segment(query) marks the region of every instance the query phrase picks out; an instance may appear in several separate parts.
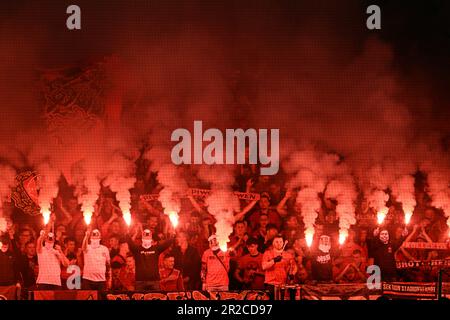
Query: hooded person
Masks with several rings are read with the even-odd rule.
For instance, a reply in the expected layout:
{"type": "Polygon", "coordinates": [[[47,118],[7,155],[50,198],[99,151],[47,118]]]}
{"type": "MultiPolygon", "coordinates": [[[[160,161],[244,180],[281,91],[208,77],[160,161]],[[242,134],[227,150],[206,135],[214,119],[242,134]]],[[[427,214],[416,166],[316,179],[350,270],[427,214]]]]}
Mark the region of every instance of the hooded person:
{"type": "Polygon", "coordinates": [[[401,238],[396,241],[392,241],[388,230],[379,227],[374,230],[372,239],[370,239],[371,245],[371,254],[374,260],[374,264],[380,267],[382,281],[397,281],[398,275],[395,260],[395,253],[400,247],[404,241],[409,231],[405,228],[401,236],[401,238]]]}
{"type": "Polygon", "coordinates": [[[8,293],[8,299],[15,299],[18,295],[16,290],[20,289],[20,275],[19,271],[17,258],[12,251],[10,247],[10,240],[6,235],[0,237],[0,292],[8,293]]]}
{"type": "Polygon", "coordinates": [[[61,265],[67,267],[69,263],[60,246],[55,244],[55,235],[44,230],[42,230],[37,240],[37,245],[36,249],[38,258],[39,271],[36,283],[38,290],[56,290],[61,288],[61,265]]]}
{"type": "Polygon", "coordinates": [[[131,252],[135,260],[135,269],[136,281],[135,286],[137,291],[156,291],[160,290],[159,256],[174,243],[174,237],[175,233],[172,234],[170,239],[157,243],[153,242],[153,235],[150,229],[143,229],[141,236],[141,242],[138,246],[133,239],[129,235],[127,241],[131,252]]]}
{"type": "Polygon", "coordinates": [[[203,283],[202,288],[207,291],[228,291],[229,283],[230,256],[228,251],[221,251],[216,235],[211,235],[208,239],[209,245],[209,249],[205,250],[202,256],[202,262],[201,279],[203,283]]]}
{"type": "Polygon", "coordinates": [[[311,276],[313,280],[320,282],[331,282],[333,279],[333,265],[334,259],[337,255],[332,249],[332,244],[330,236],[326,235],[320,235],[319,240],[318,247],[313,251],[310,258],[311,262],[311,276]]]}
{"type": "Polygon", "coordinates": [[[91,234],[90,230],[88,230],[85,235],[82,245],[82,249],[84,256],[84,261],[82,285],[84,290],[94,290],[103,291],[110,287],[110,281],[112,281],[110,263],[110,256],[108,248],[101,244],[101,234],[98,229],[94,229],[91,234]]]}

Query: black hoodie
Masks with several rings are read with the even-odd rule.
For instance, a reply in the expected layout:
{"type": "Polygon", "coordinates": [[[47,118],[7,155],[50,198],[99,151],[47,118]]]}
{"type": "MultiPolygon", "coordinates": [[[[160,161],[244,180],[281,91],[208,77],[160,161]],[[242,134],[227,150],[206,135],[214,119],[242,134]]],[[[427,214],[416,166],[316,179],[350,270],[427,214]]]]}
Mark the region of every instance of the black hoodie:
{"type": "Polygon", "coordinates": [[[20,278],[19,267],[16,259],[13,253],[9,250],[5,253],[0,250],[0,286],[7,286],[14,285],[19,282],[20,278]]]}
{"type": "Polygon", "coordinates": [[[163,242],[157,245],[153,245],[149,248],[145,249],[142,245],[138,246],[129,237],[128,243],[135,260],[135,281],[160,281],[159,268],[158,262],[160,254],[168,248],[174,243],[174,239],[170,239],[163,242]]]}

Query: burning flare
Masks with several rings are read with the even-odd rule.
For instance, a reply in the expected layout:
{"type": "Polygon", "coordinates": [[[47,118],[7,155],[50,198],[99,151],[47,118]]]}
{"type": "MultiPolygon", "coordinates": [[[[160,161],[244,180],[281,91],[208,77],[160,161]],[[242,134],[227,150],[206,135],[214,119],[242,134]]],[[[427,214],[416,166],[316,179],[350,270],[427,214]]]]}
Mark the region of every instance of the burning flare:
{"type": "Polygon", "coordinates": [[[83,213],[83,217],[86,224],[89,225],[91,222],[92,216],[92,212],[90,211],[84,211],[83,213]]]}
{"type": "Polygon", "coordinates": [[[177,212],[175,211],[170,211],[168,215],[169,217],[169,219],[173,227],[176,228],[178,225],[179,221],[179,217],[177,212]]]}
{"type": "Polygon", "coordinates": [[[222,242],[224,243],[219,243],[220,250],[223,252],[226,252],[227,250],[227,242],[222,242]]]}
{"type": "Polygon", "coordinates": [[[126,210],[127,211],[123,211],[123,218],[125,222],[127,225],[128,226],[132,225],[131,224],[131,215],[130,211],[126,210]]]}
{"type": "Polygon", "coordinates": [[[43,206],[42,208],[41,206],[41,213],[43,216],[44,220],[44,224],[47,225],[49,223],[50,217],[50,213],[51,215],[49,208],[47,206],[43,206]]]}
{"type": "Polygon", "coordinates": [[[305,239],[308,247],[311,247],[313,241],[314,231],[315,230],[309,229],[305,231],[305,239]]]}
{"type": "Polygon", "coordinates": [[[410,211],[405,211],[405,224],[407,225],[409,224],[413,213],[410,211]]]}
{"type": "Polygon", "coordinates": [[[387,208],[384,208],[380,210],[377,213],[377,221],[379,225],[381,225],[386,217],[388,210],[387,208]]]}
{"type": "MultiPolygon", "coordinates": [[[[342,245],[344,244],[348,235],[346,232],[343,231],[339,233],[339,244],[342,245]]],[[[346,229],[345,231],[347,231],[346,229]]]]}

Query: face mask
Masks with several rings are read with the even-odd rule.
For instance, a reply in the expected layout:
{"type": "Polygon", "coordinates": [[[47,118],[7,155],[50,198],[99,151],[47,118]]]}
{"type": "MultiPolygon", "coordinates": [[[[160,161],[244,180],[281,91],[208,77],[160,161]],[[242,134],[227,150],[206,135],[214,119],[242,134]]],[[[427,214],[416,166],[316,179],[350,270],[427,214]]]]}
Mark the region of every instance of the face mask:
{"type": "Polygon", "coordinates": [[[52,249],[54,245],[54,243],[52,242],[46,242],[45,244],[45,248],[48,249],[52,249]]]}
{"type": "Polygon", "coordinates": [[[220,248],[219,246],[212,246],[211,249],[213,252],[216,252],[221,249],[220,248]]]}
{"type": "Polygon", "coordinates": [[[327,245],[321,244],[319,246],[319,250],[325,253],[328,253],[330,251],[331,247],[331,245],[327,245]]]}
{"type": "Polygon", "coordinates": [[[100,245],[100,239],[91,239],[91,246],[95,248],[99,247],[100,245]]]}
{"type": "Polygon", "coordinates": [[[152,242],[151,238],[150,240],[148,239],[144,239],[146,240],[142,240],[142,244],[143,248],[147,249],[151,247],[152,243],[152,242]]]}

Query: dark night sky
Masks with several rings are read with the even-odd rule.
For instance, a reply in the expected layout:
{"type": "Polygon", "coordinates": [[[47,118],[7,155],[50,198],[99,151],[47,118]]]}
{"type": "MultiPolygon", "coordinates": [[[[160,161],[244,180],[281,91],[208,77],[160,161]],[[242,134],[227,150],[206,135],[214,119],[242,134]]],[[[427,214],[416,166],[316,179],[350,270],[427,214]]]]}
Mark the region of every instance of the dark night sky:
{"type": "MultiPolygon", "coordinates": [[[[116,0],[104,1],[81,0],[73,1],[19,1],[1,1],[1,32],[5,36],[1,45],[9,47],[3,53],[10,64],[43,68],[51,68],[82,62],[98,60],[107,55],[133,51],[136,44],[151,43],[156,46],[180,41],[180,50],[190,46],[203,54],[208,52],[226,62],[226,66],[250,73],[257,73],[268,65],[301,64],[302,60],[294,54],[288,54],[292,49],[304,50],[296,44],[297,37],[308,37],[312,47],[325,47],[333,52],[335,63],[349,64],[364,50],[366,40],[375,37],[388,44],[394,55],[389,63],[401,87],[396,93],[400,99],[405,101],[414,118],[417,114],[418,126],[439,128],[448,137],[450,113],[449,103],[450,39],[450,4],[446,1],[433,0],[427,1],[271,1],[264,0],[242,1],[237,0],[223,1],[120,1],[116,0]],[[382,31],[370,31],[365,28],[365,8],[370,4],[379,4],[382,9],[382,31]],[[71,4],[78,4],[82,10],[82,31],[68,31],[65,27],[65,8],[71,4]]],[[[4,75],[6,81],[11,77],[4,75]]]]}

